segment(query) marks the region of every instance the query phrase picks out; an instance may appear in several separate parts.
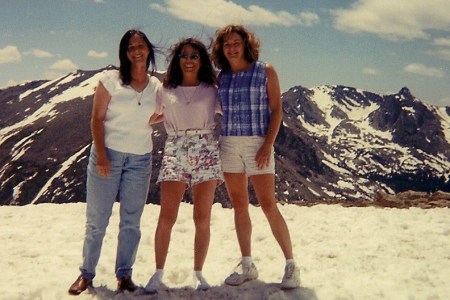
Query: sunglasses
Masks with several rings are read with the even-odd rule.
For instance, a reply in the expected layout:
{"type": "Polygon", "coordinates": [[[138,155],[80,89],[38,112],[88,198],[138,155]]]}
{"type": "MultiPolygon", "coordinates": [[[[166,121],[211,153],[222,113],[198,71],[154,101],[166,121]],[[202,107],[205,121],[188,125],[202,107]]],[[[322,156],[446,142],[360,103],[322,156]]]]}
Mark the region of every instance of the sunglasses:
{"type": "Polygon", "coordinates": [[[191,59],[192,61],[196,61],[200,59],[200,56],[197,54],[188,55],[186,54],[181,54],[180,53],[179,58],[184,60],[191,59]]]}

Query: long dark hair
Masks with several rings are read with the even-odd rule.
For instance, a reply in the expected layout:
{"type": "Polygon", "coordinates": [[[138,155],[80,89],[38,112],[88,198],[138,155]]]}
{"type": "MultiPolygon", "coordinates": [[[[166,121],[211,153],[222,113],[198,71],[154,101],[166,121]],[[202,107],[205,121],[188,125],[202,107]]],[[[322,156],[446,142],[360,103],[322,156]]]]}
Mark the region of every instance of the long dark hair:
{"type": "Polygon", "coordinates": [[[260,40],[256,37],[254,33],[241,25],[228,25],[216,31],[216,38],[213,44],[211,57],[213,61],[217,68],[222,69],[229,70],[231,67],[223,52],[224,40],[232,33],[236,33],[242,37],[244,45],[244,56],[247,62],[251,63],[258,60],[259,56],[260,40]]]}
{"type": "Polygon", "coordinates": [[[134,35],[138,35],[143,39],[150,51],[150,52],[147,58],[147,71],[151,64],[152,67],[151,70],[151,74],[155,73],[156,68],[155,57],[155,48],[144,33],[136,29],[129,29],[123,36],[120,41],[119,52],[119,57],[120,63],[119,72],[121,80],[124,85],[129,85],[131,81],[131,63],[127,56],[127,52],[130,40],[134,35]]]}
{"type": "Polygon", "coordinates": [[[182,83],[183,78],[183,74],[180,65],[180,57],[179,57],[184,46],[189,45],[193,47],[199,53],[200,57],[200,68],[197,76],[199,81],[212,85],[216,84],[217,82],[216,74],[214,70],[206,46],[199,40],[193,37],[189,38],[183,39],[176,44],[171,47],[171,52],[167,60],[170,61],[169,66],[164,79],[163,82],[164,87],[168,87],[175,88],[182,83]]]}

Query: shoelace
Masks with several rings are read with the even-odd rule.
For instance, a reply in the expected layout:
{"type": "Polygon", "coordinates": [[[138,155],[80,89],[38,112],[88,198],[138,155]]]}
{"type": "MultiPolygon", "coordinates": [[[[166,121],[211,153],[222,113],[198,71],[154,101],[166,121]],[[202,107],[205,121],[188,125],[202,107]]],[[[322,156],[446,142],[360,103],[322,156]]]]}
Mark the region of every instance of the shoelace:
{"type": "Polygon", "coordinates": [[[236,271],[236,273],[237,273],[239,266],[243,265],[242,264],[242,262],[240,262],[235,266],[234,271],[236,271]]]}
{"type": "Polygon", "coordinates": [[[240,276],[239,271],[239,267],[241,266],[242,275],[243,274],[245,274],[245,269],[251,270],[250,269],[252,265],[248,266],[247,267],[242,264],[242,262],[239,262],[236,266],[235,268],[234,266],[233,273],[229,276],[240,276]]]}
{"type": "Polygon", "coordinates": [[[295,269],[295,265],[293,264],[288,264],[286,267],[286,278],[291,278],[293,275],[295,269]]]}

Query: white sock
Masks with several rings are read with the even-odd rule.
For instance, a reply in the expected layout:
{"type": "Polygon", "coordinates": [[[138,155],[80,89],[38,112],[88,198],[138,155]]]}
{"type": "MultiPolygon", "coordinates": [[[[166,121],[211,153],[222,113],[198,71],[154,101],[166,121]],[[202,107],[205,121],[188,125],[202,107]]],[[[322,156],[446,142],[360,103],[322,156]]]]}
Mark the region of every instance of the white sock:
{"type": "Polygon", "coordinates": [[[287,265],[291,264],[296,265],[295,260],[293,259],[286,259],[286,265],[287,265]]]}
{"type": "Polygon", "coordinates": [[[253,262],[252,257],[250,256],[243,256],[241,260],[242,265],[247,267],[251,266],[251,265],[253,262]]]}
{"type": "Polygon", "coordinates": [[[199,280],[202,280],[203,278],[202,271],[195,271],[196,278],[199,280]]]}
{"type": "Polygon", "coordinates": [[[209,286],[208,282],[206,280],[203,276],[202,271],[194,271],[195,277],[197,278],[194,278],[194,285],[198,282],[200,282],[201,285],[209,286]]]}
{"type": "Polygon", "coordinates": [[[155,275],[156,274],[160,280],[162,280],[164,273],[164,269],[156,269],[155,275]]]}

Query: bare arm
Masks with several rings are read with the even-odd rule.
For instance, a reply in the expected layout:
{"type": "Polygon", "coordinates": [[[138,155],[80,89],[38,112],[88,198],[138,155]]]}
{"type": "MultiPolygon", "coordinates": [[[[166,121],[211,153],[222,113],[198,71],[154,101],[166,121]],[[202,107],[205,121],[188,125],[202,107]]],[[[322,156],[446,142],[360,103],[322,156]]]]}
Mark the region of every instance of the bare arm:
{"type": "Polygon", "coordinates": [[[266,65],[267,83],[267,89],[269,105],[271,112],[269,125],[268,132],[265,139],[264,143],[258,151],[255,159],[259,168],[262,168],[268,166],[271,153],[272,146],[273,146],[281,124],[283,115],[282,106],[281,95],[278,77],[276,72],[274,68],[269,64],[266,65]]]}
{"type": "Polygon", "coordinates": [[[110,162],[106,152],[105,141],[105,133],[104,122],[106,115],[107,108],[111,98],[110,94],[108,92],[101,82],[97,86],[96,91],[94,97],[92,113],[91,118],[91,132],[95,147],[96,151],[97,158],[97,162],[96,169],[98,173],[103,176],[109,176],[110,172],[110,162]]]}
{"type": "Polygon", "coordinates": [[[156,124],[161,122],[164,121],[164,116],[162,113],[161,115],[154,113],[150,118],[148,122],[150,126],[151,125],[156,124]]]}

